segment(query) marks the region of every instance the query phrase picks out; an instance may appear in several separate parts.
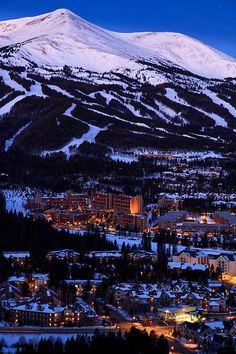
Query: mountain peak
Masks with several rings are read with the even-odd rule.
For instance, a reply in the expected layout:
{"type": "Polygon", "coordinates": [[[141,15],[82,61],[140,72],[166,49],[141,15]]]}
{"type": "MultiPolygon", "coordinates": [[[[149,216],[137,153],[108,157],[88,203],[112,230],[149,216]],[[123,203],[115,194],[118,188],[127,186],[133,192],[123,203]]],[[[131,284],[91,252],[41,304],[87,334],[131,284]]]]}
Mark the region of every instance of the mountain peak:
{"type": "Polygon", "coordinates": [[[69,10],[65,8],[59,8],[61,9],[57,9],[53,11],[50,13],[48,14],[53,15],[55,15],[57,17],[64,17],[62,16],[69,17],[80,17],[76,15],[76,14],[69,10]]]}
{"type": "Polygon", "coordinates": [[[136,68],[140,59],[153,60],[157,63],[163,60],[185,69],[193,73],[210,78],[236,77],[236,60],[192,38],[182,34],[166,32],[126,33],[118,33],[107,30],[90,23],[64,7],[35,17],[0,22],[0,49],[14,45],[17,49],[13,56],[9,55],[8,62],[22,65],[24,60],[35,63],[40,66],[48,65],[53,66],[62,66],[66,64],[72,66],[80,66],[93,71],[104,72],[121,68],[136,68]]]}

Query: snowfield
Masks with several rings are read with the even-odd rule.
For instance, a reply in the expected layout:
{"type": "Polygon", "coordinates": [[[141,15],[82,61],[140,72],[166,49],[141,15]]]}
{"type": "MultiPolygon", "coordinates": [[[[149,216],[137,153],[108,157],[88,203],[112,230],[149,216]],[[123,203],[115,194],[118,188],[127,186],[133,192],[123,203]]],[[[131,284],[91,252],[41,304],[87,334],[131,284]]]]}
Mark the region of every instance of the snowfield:
{"type": "Polygon", "coordinates": [[[25,206],[27,199],[31,194],[32,196],[32,190],[28,187],[23,189],[19,188],[15,188],[3,190],[2,191],[5,197],[6,203],[6,207],[7,211],[11,211],[13,212],[20,213],[20,212],[26,215],[27,211],[25,208],[25,206]]]}
{"type": "MultiPolygon", "coordinates": [[[[30,65],[31,60],[40,66],[61,66],[65,64],[75,67],[83,67],[89,70],[100,72],[105,72],[121,68],[131,69],[133,71],[137,71],[144,67],[136,61],[143,59],[159,63],[168,62],[181,67],[193,73],[210,78],[236,77],[236,60],[194,39],[179,33],[162,32],[126,33],[118,33],[106,30],[90,23],[68,10],[60,9],[53,12],[30,18],[25,18],[0,22],[0,47],[11,46],[15,51],[14,55],[9,59],[12,64],[30,65]]],[[[149,79],[153,82],[161,82],[162,78],[152,74],[149,79]]]]}

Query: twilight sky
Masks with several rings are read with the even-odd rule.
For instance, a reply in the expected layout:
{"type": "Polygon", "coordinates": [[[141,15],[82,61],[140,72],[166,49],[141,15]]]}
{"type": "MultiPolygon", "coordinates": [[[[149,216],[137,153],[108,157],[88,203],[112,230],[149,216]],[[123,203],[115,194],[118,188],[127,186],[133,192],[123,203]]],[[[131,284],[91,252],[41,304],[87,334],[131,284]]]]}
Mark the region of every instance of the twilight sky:
{"type": "Polygon", "coordinates": [[[0,20],[12,19],[20,17],[31,16],[40,14],[54,10],[58,8],[68,8],[87,20],[105,28],[121,32],[140,31],[167,31],[180,32],[198,39],[236,58],[236,0],[129,0],[28,0],[0,0],[0,20]]]}

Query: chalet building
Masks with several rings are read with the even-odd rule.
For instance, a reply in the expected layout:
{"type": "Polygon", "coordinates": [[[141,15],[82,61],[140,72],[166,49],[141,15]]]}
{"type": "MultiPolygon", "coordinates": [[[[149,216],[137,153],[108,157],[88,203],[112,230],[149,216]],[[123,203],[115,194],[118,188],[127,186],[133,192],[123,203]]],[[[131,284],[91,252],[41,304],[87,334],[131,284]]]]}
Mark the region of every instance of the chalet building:
{"type": "Polygon", "coordinates": [[[185,220],[187,217],[187,213],[184,211],[173,211],[159,217],[158,222],[158,227],[159,229],[163,229],[176,230],[176,225],[181,222],[185,220]]]}
{"type": "Polygon", "coordinates": [[[88,209],[89,205],[89,199],[87,194],[82,194],[66,193],[68,194],[57,196],[44,196],[38,195],[34,198],[29,198],[27,201],[26,207],[31,210],[40,211],[42,212],[48,209],[53,209],[76,210],[80,210],[80,211],[88,209]]]}
{"type": "Polygon", "coordinates": [[[198,313],[220,313],[227,312],[226,299],[225,295],[219,291],[222,283],[216,281],[214,282],[210,281],[206,284],[202,284],[198,282],[191,282],[191,284],[182,280],[167,284],[150,284],[128,283],[122,283],[115,285],[110,288],[109,293],[114,300],[114,304],[128,313],[137,314],[148,314],[153,313],[157,317],[163,316],[171,321],[185,321],[192,316],[190,312],[195,311],[194,316],[198,313]]]}
{"type": "Polygon", "coordinates": [[[178,234],[187,235],[195,234],[201,232],[210,234],[223,232],[224,231],[231,231],[236,232],[236,215],[225,212],[216,212],[214,215],[212,220],[207,220],[206,218],[202,217],[199,219],[194,218],[189,216],[187,212],[183,211],[171,211],[164,215],[159,217],[158,221],[158,225],[159,229],[167,229],[176,231],[178,234]]]}
{"type": "MultiPolygon", "coordinates": [[[[87,280],[81,279],[78,279],[74,280],[66,280],[62,281],[62,287],[69,288],[74,287],[76,291],[76,296],[81,298],[84,293],[84,290],[89,287],[91,296],[95,296],[94,295],[96,292],[97,288],[102,282],[102,280],[97,280],[93,279],[87,280]]],[[[69,293],[68,291],[68,295],[69,297],[69,293]]]]}
{"type": "Polygon", "coordinates": [[[107,263],[111,263],[116,262],[122,257],[122,253],[118,251],[92,251],[85,254],[85,257],[99,261],[100,264],[107,263]]]}
{"type": "Polygon", "coordinates": [[[142,250],[139,250],[132,252],[128,254],[128,259],[132,260],[134,262],[138,262],[142,261],[156,263],[158,259],[157,253],[153,252],[150,252],[142,250]]]}
{"type": "Polygon", "coordinates": [[[210,269],[215,271],[218,269],[224,274],[231,276],[236,276],[236,257],[234,253],[220,250],[218,251],[210,249],[191,249],[191,250],[187,249],[180,252],[173,256],[173,262],[179,262],[183,264],[185,263],[200,264],[208,264],[210,269]]]}
{"type": "Polygon", "coordinates": [[[225,322],[221,321],[214,321],[210,322],[195,322],[197,323],[186,322],[182,325],[181,330],[182,337],[192,341],[194,343],[198,343],[202,345],[204,337],[206,339],[207,337],[218,333],[222,333],[227,332],[227,328],[225,322]]]}
{"type": "Polygon", "coordinates": [[[20,264],[18,265],[22,266],[26,265],[28,261],[30,258],[30,252],[26,251],[24,251],[20,252],[16,251],[14,252],[3,252],[3,256],[9,260],[13,263],[20,264]]]}
{"type": "Polygon", "coordinates": [[[220,294],[217,295],[219,296],[209,298],[208,301],[207,305],[207,309],[208,313],[218,313],[223,312],[224,314],[227,310],[226,303],[226,299],[220,294]]]}
{"type": "Polygon", "coordinates": [[[74,305],[72,306],[63,307],[59,305],[54,305],[46,303],[28,302],[24,304],[18,304],[15,306],[9,308],[7,312],[8,312],[9,322],[20,326],[23,325],[28,325],[42,327],[50,327],[73,326],[95,326],[100,324],[100,319],[94,310],[86,302],[81,299],[77,299],[74,305]]]}
{"type": "Polygon", "coordinates": [[[29,286],[30,289],[36,291],[37,291],[42,287],[43,287],[47,286],[49,282],[49,278],[48,274],[36,273],[30,273],[32,274],[28,274],[25,276],[25,280],[29,286]]]}
{"type": "Polygon", "coordinates": [[[205,299],[204,295],[194,292],[189,292],[180,296],[180,303],[184,305],[188,305],[195,306],[199,308],[202,308],[204,303],[205,299]]]}
{"type": "Polygon", "coordinates": [[[33,301],[39,303],[46,303],[51,304],[54,306],[59,306],[61,303],[61,297],[58,293],[51,289],[46,287],[41,287],[40,290],[33,294],[33,301]]]}
{"type": "Polygon", "coordinates": [[[74,306],[77,310],[79,313],[79,321],[78,325],[81,326],[98,326],[101,322],[99,317],[93,308],[86,303],[85,301],[80,298],[77,298],[77,299],[74,306]]]}
{"type": "Polygon", "coordinates": [[[232,231],[235,235],[236,233],[236,214],[232,214],[228,212],[220,211],[216,212],[215,211],[213,218],[214,216],[214,221],[218,224],[227,224],[231,232],[232,231]]]}
{"type": "MultiPolygon", "coordinates": [[[[21,285],[15,285],[7,281],[0,284],[0,301],[2,305],[5,301],[12,300],[18,301],[22,299],[23,296],[22,291],[21,285]]],[[[31,294],[31,292],[29,292],[29,297],[31,294]]]]}
{"type": "Polygon", "coordinates": [[[44,327],[56,327],[60,326],[63,321],[65,308],[60,306],[54,306],[49,304],[29,303],[25,303],[27,304],[18,305],[14,307],[9,310],[9,322],[19,325],[30,325],[44,327]]]}
{"type": "Polygon", "coordinates": [[[75,263],[79,262],[80,256],[81,255],[73,250],[68,249],[64,249],[62,250],[52,251],[47,254],[46,257],[47,261],[50,262],[57,260],[61,260],[62,261],[66,260],[67,261],[70,263],[75,263]]]}
{"type": "Polygon", "coordinates": [[[173,210],[179,210],[180,207],[182,203],[181,204],[181,200],[177,199],[175,196],[172,198],[171,198],[167,196],[164,196],[159,199],[158,200],[158,206],[160,209],[173,210]]]}

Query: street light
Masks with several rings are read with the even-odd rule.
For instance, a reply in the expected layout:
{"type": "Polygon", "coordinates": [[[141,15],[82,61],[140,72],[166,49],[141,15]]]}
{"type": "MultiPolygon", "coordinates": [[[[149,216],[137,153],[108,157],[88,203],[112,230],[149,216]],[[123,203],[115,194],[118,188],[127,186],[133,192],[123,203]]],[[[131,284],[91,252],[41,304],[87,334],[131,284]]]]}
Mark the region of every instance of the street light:
{"type": "Polygon", "coordinates": [[[172,345],[170,349],[171,349],[171,350],[170,354],[173,354],[174,348],[172,345]]]}

